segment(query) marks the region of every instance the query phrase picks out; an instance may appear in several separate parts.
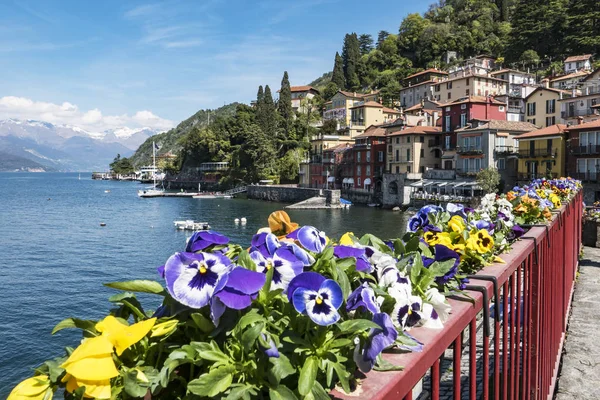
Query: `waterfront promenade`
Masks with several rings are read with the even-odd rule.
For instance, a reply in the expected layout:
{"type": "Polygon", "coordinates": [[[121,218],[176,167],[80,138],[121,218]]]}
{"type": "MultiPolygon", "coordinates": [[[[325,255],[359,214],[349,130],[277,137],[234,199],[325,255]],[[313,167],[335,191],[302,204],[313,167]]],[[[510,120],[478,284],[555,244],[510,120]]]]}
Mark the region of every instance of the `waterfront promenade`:
{"type": "Polygon", "coordinates": [[[578,276],[575,287],[575,291],[566,338],[562,361],[562,367],[559,379],[556,400],[585,399],[600,399],[600,347],[598,339],[598,326],[600,319],[600,248],[584,247],[584,258],[581,262],[578,276]]]}

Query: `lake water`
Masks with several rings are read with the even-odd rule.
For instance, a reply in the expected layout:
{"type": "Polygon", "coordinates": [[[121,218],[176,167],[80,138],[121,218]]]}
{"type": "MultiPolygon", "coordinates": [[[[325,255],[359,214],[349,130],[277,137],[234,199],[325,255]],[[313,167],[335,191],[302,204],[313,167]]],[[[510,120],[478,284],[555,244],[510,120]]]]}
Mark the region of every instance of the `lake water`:
{"type": "MultiPolygon", "coordinates": [[[[139,199],[136,192],[142,186],[133,182],[93,181],[90,174],[66,173],[0,173],[0,305],[0,398],[5,398],[16,383],[32,374],[33,368],[43,361],[62,354],[65,345],[76,346],[81,337],[79,330],[65,330],[53,336],[49,334],[56,323],[67,317],[98,319],[111,307],[106,298],[117,292],[102,286],[104,282],[134,279],[157,279],[155,268],[160,265],[172,254],[183,249],[186,238],[191,233],[174,230],[173,220],[190,219],[208,222],[213,229],[229,236],[233,241],[248,246],[253,234],[266,224],[268,215],[285,205],[244,199],[217,200],[184,198],[161,198],[139,199]],[[247,217],[246,226],[233,224],[236,218],[247,217]]],[[[364,207],[352,207],[347,210],[297,210],[288,212],[293,220],[303,225],[313,225],[326,232],[330,237],[337,238],[349,230],[359,235],[369,232],[384,238],[400,237],[407,223],[405,214],[364,207]]],[[[142,298],[147,309],[155,308],[156,297],[142,298]]]]}

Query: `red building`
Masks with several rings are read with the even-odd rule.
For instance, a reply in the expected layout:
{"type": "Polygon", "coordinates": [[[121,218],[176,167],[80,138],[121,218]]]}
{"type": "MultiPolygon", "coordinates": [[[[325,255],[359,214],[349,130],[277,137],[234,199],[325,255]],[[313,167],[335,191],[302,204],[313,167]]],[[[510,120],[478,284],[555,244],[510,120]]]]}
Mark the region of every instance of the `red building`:
{"type": "Polygon", "coordinates": [[[570,176],[588,182],[598,182],[600,177],[600,120],[582,123],[581,119],[579,124],[570,126],[566,128],[567,136],[566,163],[566,173],[570,176]]]}
{"type": "Polygon", "coordinates": [[[351,151],[351,145],[348,143],[344,143],[331,148],[329,148],[323,151],[322,168],[322,172],[324,187],[329,189],[340,188],[343,180],[342,174],[342,170],[347,167],[344,163],[344,154],[351,151]]]}
{"type": "Polygon", "coordinates": [[[353,166],[353,176],[351,184],[356,188],[371,190],[371,189],[380,187],[381,179],[385,166],[385,160],[386,140],[385,136],[386,130],[382,126],[372,125],[366,129],[364,133],[355,137],[355,143],[352,149],[354,165],[353,166]]]}

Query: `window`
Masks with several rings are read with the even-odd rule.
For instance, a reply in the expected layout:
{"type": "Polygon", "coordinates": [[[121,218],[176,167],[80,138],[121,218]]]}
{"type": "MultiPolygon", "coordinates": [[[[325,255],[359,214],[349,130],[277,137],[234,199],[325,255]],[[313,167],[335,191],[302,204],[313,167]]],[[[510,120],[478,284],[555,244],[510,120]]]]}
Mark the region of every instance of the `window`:
{"type": "Polygon", "coordinates": [[[357,152],[357,162],[361,162],[361,152],[359,152],[361,151],[357,152]]]}
{"type": "Polygon", "coordinates": [[[400,142],[400,137],[396,137],[396,144],[399,144],[400,142]]]}
{"type": "Polygon", "coordinates": [[[395,172],[396,174],[400,173],[400,169],[399,166],[396,166],[395,172]]]}
{"type": "Polygon", "coordinates": [[[555,116],[551,116],[553,117],[546,117],[546,127],[551,126],[555,124],[555,116]]]}
{"type": "Polygon", "coordinates": [[[420,136],[420,143],[424,143],[425,141],[425,137],[424,136],[420,136]]]}
{"type": "Polygon", "coordinates": [[[466,89],[466,96],[470,96],[470,89],[466,89]]]}
{"type": "Polygon", "coordinates": [[[388,153],[392,153],[393,149],[392,151],[392,145],[388,145],[388,153]]]}
{"type": "Polygon", "coordinates": [[[505,107],[503,106],[499,106],[499,112],[504,112],[505,111],[505,107]]]}
{"type": "Polygon", "coordinates": [[[378,151],[378,160],[379,162],[383,162],[384,160],[384,152],[382,151],[378,151]]]}
{"type": "Polygon", "coordinates": [[[470,83],[470,78],[467,78],[466,81],[466,85],[469,85],[470,83]]]}
{"type": "Polygon", "coordinates": [[[548,153],[552,153],[553,141],[552,139],[547,139],[547,149],[548,153]]]}
{"type": "Polygon", "coordinates": [[[370,165],[367,165],[366,168],[366,176],[369,177],[371,176],[371,169],[370,165]]]}
{"type": "Polygon", "coordinates": [[[361,181],[361,177],[359,176],[357,179],[357,186],[360,187],[362,183],[361,181]]]}
{"type": "Polygon", "coordinates": [[[411,167],[409,164],[407,167],[407,172],[410,173],[411,173],[411,167]]]}
{"type": "Polygon", "coordinates": [[[546,103],[546,114],[552,114],[556,112],[556,100],[554,99],[550,100],[547,100],[546,103]]]}
{"type": "Polygon", "coordinates": [[[368,151],[366,153],[366,162],[370,162],[371,160],[371,153],[372,152],[368,151]]]}
{"type": "Polygon", "coordinates": [[[461,110],[465,110],[467,107],[467,105],[465,104],[461,104],[461,110]]]}
{"type": "Polygon", "coordinates": [[[407,143],[410,143],[411,142],[411,138],[412,137],[408,136],[407,136],[406,140],[407,138],[407,143]]]}
{"type": "Polygon", "coordinates": [[[528,116],[532,116],[536,115],[536,103],[527,103],[527,114],[528,116]]]}
{"type": "Polygon", "coordinates": [[[448,149],[451,147],[451,137],[449,136],[445,136],[445,148],[448,149]]]}
{"type": "Polygon", "coordinates": [[[447,89],[452,89],[452,82],[447,82],[447,89]]]}
{"type": "Polygon", "coordinates": [[[505,146],[505,137],[496,137],[496,145],[501,147],[505,146]]]}
{"type": "Polygon", "coordinates": [[[447,98],[450,99],[451,99],[451,92],[448,92],[448,94],[447,98]]]}
{"type": "MultiPolygon", "coordinates": [[[[356,173],[359,178],[362,174],[361,166],[360,165],[356,167],[356,173]]],[[[359,184],[360,186],[360,183],[359,184]]]]}
{"type": "Polygon", "coordinates": [[[467,120],[466,113],[462,113],[461,115],[460,126],[461,128],[466,126],[467,120]]]}
{"type": "Polygon", "coordinates": [[[425,156],[424,149],[421,149],[420,152],[420,158],[424,158],[425,156]]]}
{"type": "Polygon", "coordinates": [[[410,149],[406,149],[406,161],[411,161],[410,157],[410,153],[411,153],[410,149]]]}
{"type": "Polygon", "coordinates": [[[420,166],[419,171],[420,173],[424,173],[425,172],[425,168],[424,166],[420,166]]]}
{"type": "Polygon", "coordinates": [[[447,132],[451,131],[451,117],[448,115],[446,115],[445,118],[445,124],[444,128],[445,132],[447,132]]]}
{"type": "Polygon", "coordinates": [[[503,158],[499,159],[498,158],[497,169],[500,170],[505,170],[506,167],[505,162],[506,160],[503,158]]]}
{"type": "Polygon", "coordinates": [[[530,124],[536,125],[536,120],[535,118],[533,119],[527,119],[527,122],[532,123],[530,124]]]}
{"type": "Polygon", "coordinates": [[[440,90],[440,85],[438,84],[439,85],[435,85],[435,92],[439,92],[440,90]]]}
{"type": "Polygon", "coordinates": [[[395,157],[395,161],[398,162],[400,161],[399,153],[399,149],[396,149],[395,157]]]}

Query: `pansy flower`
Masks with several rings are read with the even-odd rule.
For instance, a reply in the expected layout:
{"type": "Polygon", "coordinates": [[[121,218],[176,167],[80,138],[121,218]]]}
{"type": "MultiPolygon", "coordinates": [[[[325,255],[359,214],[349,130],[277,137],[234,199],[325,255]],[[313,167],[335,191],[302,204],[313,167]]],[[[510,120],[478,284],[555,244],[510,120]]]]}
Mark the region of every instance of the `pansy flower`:
{"type": "Polygon", "coordinates": [[[448,203],[446,206],[446,210],[450,215],[462,217],[463,219],[467,218],[465,210],[465,206],[461,204],[448,203]]]}
{"type": "Polygon", "coordinates": [[[316,253],[321,253],[325,247],[327,243],[327,239],[325,233],[320,231],[315,228],[311,226],[304,226],[298,230],[297,235],[297,239],[300,244],[309,251],[316,253]]]}
{"type": "Polygon", "coordinates": [[[434,328],[442,328],[443,326],[436,311],[430,303],[424,303],[420,297],[412,295],[396,300],[396,305],[393,312],[394,322],[404,330],[407,330],[414,327],[423,326],[434,328]]]}
{"type": "Polygon", "coordinates": [[[274,212],[269,215],[268,220],[269,227],[271,232],[278,236],[285,236],[290,233],[298,229],[299,225],[296,223],[292,222],[288,214],[284,211],[279,210],[274,212]]]}
{"type": "Polygon", "coordinates": [[[460,258],[459,254],[447,247],[443,245],[434,245],[435,253],[435,258],[422,257],[423,259],[423,263],[426,268],[429,268],[433,262],[441,262],[449,260],[454,259],[455,261],[452,267],[445,275],[436,277],[435,282],[442,285],[445,284],[457,274],[458,270],[458,266],[460,262],[460,258]]]}
{"type": "Polygon", "coordinates": [[[338,283],[331,279],[327,279],[318,273],[310,272],[305,272],[295,277],[290,284],[290,289],[288,295],[295,309],[300,313],[308,315],[311,320],[319,325],[325,326],[330,325],[336,322],[340,319],[340,315],[337,311],[343,302],[343,293],[338,283]]]}
{"type": "Polygon", "coordinates": [[[448,233],[442,232],[429,231],[424,233],[423,237],[425,241],[429,246],[433,246],[437,244],[441,244],[449,247],[453,243],[448,233]]]}
{"type": "Polygon", "coordinates": [[[193,252],[202,251],[213,245],[225,245],[229,243],[229,238],[219,233],[212,231],[198,231],[191,236],[187,242],[185,252],[193,252]]]}
{"type": "Polygon", "coordinates": [[[487,230],[483,229],[471,234],[467,240],[467,244],[466,247],[480,254],[488,253],[493,249],[494,245],[494,240],[489,234],[487,230]]]}
{"type": "Polygon", "coordinates": [[[448,222],[448,226],[452,231],[458,233],[462,233],[466,229],[466,225],[464,220],[462,216],[458,215],[455,215],[451,217],[451,218],[448,222]]]}
{"type": "Polygon", "coordinates": [[[362,307],[367,310],[374,314],[379,313],[380,311],[379,305],[376,300],[374,290],[365,282],[353,291],[348,297],[346,307],[346,311],[356,310],[362,307]]]}
{"type": "Polygon", "coordinates": [[[334,247],[334,256],[338,258],[355,258],[356,262],[356,270],[363,272],[372,272],[373,266],[369,262],[366,255],[366,250],[363,248],[358,248],[350,246],[339,245],[334,247]]]}
{"type": "Polygon", "coordinates": [[[258,251],[253,251],[250,255],[251,259],[255,262],[258,272],[267,273],[270,269],[274,269],[271,287],[272,290],[281,289],[286,290],[291,280],[303,271],[304,264],[288,247],[279,247],[274,251],[272,255],[258,251]]]}
{"type": "Polygon", "coordinates": [[[358,343],[354,355],[354,360],[361,371],[366,373],[370,371],[374,365],[377,358],[382,351],[394,344],[398,335],[391,318],[387,313],[375,313],[372,320],[381,327],[379,328],[372,328],[370,332],[362,352],[358,351],[358,343]]]}
{"type": "Polygon", "coordinates": [[[168,259],[165,265],[165,277],[167,289],[170,295],[180,303],[192,308],[201,308],[209,303],[213,293],[217,292],[223,288],[227,282],[228,275],[232,267],[231,261],[225,256],[220,254],[202,253],[177,253],[168,259]]]}

